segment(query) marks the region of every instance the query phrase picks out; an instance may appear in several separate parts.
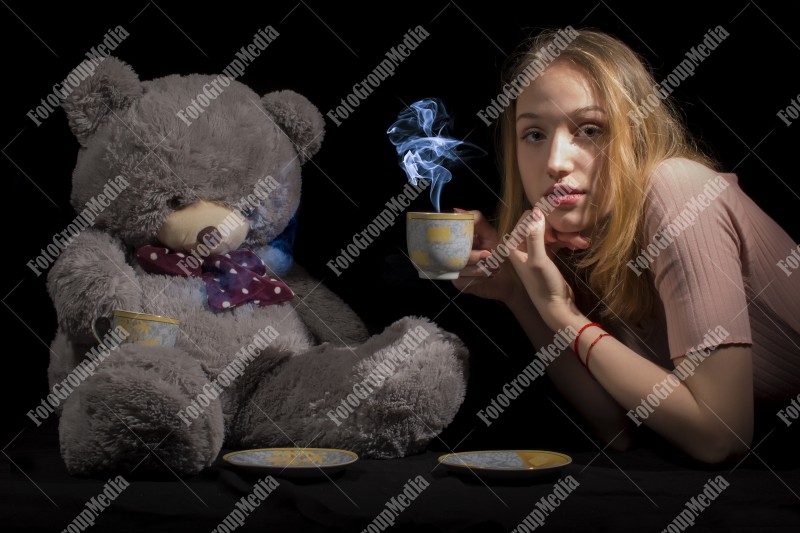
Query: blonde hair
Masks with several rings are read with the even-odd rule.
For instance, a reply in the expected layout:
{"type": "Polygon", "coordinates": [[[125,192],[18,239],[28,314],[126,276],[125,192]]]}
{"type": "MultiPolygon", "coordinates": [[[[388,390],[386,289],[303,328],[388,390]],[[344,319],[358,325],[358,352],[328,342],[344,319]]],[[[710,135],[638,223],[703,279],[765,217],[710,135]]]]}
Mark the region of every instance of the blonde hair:
{"type": "MultiPolygon", "coordinates": [[[[647,244],[643,232],[644,194],[648,178],[658,164],[671,157],[685,157],[713,167],[713,162],[699,150],[687,132],[677,108],[669,98],[663,99],[645,116],[635,111],[658,88],[653,75],[633,50],[613,36],[591,29],[575,30],[568,28],[573,39],[554,62],[567,61],[584,71],[595,88],[606,110],[608,121],[604,134],[609,140],[599,169],[597,192],[598,213],[609,213],[595,222],[592,232],[592,246],[587,252],[558,254],[565,264],[559,265],[562,270],[571,270],[575,277],[571,282],[577,293],[587,284],[591,294],[584,301],[602,299],[606,307],[599,312],[599,318],[610,319],[617,318],[638,324],[652,312],[656,297],[650,274],[640,276],[627,266],[647,244]]],[[[510,233],[527,207],[517,162],[516,143],[516,100],[503,111],[499,126],[499,150],[503,185],[498,224],[501,236],[510,233]]],[[[536,53],[551,44],[558,35],[562,44],[565,31],[547,30],[530,40],[512,57],[504,81],[508,83],[531,71],[529,65],[542,59],[536,53]]]]}

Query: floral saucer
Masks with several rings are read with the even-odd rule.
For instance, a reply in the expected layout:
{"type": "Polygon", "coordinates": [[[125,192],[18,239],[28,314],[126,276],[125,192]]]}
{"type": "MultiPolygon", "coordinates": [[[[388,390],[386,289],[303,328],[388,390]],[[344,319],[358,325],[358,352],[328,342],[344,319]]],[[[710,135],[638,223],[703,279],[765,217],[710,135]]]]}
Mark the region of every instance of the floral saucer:
{"type": "Polygon", "coordinates": [[[237,451],[228,453],[223,456],[223,460],[233,466],[261,473],[269,473],[275,475],[299,476],[308,477],[328,475],[338,472],[358,460],[358,455],[350,451],[338,449],[316,448],[264,448],[237,451]]]}
{"type": "Polygon", "coordinates": [[[473,451],[447,454],[438,457],[439,463],[451,470],[457,472],[472,472],[481,477],[504,479],[509,479],[535,477],[549,475],[561,469],[572,462],[571,456],[555,452],[538,450],[492,450],[490,451],[473,451]]]}

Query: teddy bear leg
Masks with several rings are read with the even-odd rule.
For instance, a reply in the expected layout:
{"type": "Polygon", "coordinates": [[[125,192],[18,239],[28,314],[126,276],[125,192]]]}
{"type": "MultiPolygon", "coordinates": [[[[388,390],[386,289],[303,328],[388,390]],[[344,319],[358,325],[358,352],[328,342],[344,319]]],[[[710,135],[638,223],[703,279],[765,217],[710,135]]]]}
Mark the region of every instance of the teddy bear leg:
{"type": "Polygon", "coordinates": [[[342,348],[325,344],[291,358],[253,392],[237,417],[234,432],[240,435],[242,446],[299,446],[348,448],[365,457],[393,458],[419,452],[453,420],[465,396],[467,377],[467,352],[460,340],[425,319],[403,318],[359,347],[342,348]]]}
{"type": "Polygon", "coordinates": [[[88,475],[170,470],[178,474],[195,474],[214,461],[222,445],[224,431],[220,399],[215,399],[204,407],[200,406],[199,415],[195,418],[186,415],[186,409],[208,381],[198,361],[179,348],[171,347],[151,347],[125,343],[109,354],[67,398],[61,416],[59,430],[62,455],[70,474],[88,475]]]}

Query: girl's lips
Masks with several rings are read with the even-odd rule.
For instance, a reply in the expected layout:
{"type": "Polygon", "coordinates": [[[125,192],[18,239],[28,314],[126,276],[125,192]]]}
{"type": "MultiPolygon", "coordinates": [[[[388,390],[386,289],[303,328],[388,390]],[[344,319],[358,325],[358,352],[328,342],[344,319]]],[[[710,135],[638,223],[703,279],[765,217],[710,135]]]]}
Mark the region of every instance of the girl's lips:
{"type": "Polygon", "coordinates": [[[584,193],[570,193],[570,194],[559,196],[554,195],[549,198],[550,202],[555,206],[566,205],[573,205],[579,202],[585,195],[584,193]]]}

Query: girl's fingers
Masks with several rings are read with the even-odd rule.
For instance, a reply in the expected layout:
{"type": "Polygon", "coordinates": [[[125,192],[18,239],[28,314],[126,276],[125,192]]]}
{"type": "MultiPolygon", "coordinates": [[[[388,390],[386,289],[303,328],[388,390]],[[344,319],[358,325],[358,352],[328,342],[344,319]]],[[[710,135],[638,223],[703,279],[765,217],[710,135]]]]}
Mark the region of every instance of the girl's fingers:
{"type": "Polygon", "coordinates": [[[492,252],[488,250],[473,249],[470,253],[468,263],[470,265],[476,264],[480,262],[486,258],[491,256],[492,252]]]}
{"type": "Polygon", "coordinates": [[[545,245],[545,228],[544,215],[538,207],[534,207],[532,213],[532,217],[527,223],[527,245],[528,255],[527,260],[528,264],[533,265],[549,259],[545,245]]]}
{"type": "MultiPolygon", "coordinates": [[[[514,248],[509,246],[509,259],[513,262],[524,262],[527,260],[528,248],[527,238],[521,238],[518,245],[514,248]]],[[[531,211],[526,209],[522,214],[515,226],[514,232],[521,236],[525,236],[529,230],[529,226],[532,221],[531,211]]]]}
{"type": "Polygon", "coordinates": [[[589,248],[591,244],[591,239],[583,236],[576,232],[558,232],[550,226],[546,226],[545,233],[545,243],[555,250],[566,247],[572,250],[589,248]]]}

